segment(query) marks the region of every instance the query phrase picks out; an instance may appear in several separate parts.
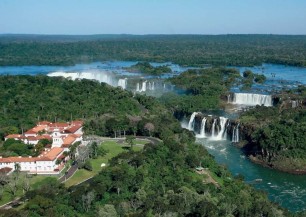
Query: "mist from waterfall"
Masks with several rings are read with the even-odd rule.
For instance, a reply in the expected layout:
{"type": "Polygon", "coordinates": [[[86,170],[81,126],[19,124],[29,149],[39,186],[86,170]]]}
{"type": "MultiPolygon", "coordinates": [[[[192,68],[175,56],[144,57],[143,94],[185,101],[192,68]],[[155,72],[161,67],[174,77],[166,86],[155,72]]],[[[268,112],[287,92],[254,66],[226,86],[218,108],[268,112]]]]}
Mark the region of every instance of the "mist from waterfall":
{"type": "Polygon", "coordinates": [[[121,89],[126,89],[127,85],[127,78],[123,78],[125,79],[119,79],[118,82],[118,86],[121,87],[123,88],[121,89]]]}
{"type": "Polygon", "coordinates": [[[221,128],[217,135],[215,139],[217,140],[221,140],[225,139],[224,136],[226,129],[226,124],[228,120],[228,118],[222,117],[220,117],[220,126],[221,128]]]}
{"type": "Polygon", "coordinates": [[[118,84],[117,79],[116,79],[114,74],[110,72],[106,71],[90,70],[91,71],[77,72],[61,72],[61,71],[49,73],[48,76],[53,77],[60,77],[69,78],[72,80],[80,79],[97,80],[97,81],[106,83],[112,86],[118,86],[118,84]]]}

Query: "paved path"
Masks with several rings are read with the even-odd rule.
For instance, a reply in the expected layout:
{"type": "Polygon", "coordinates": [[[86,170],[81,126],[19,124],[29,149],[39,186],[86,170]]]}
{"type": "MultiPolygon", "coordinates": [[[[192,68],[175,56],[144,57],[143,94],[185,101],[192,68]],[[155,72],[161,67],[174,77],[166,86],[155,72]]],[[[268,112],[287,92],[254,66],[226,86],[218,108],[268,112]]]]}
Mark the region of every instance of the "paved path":
{"type": "Polygon", "coordinates": [[[15,199],[14,200],[7,203],[1,206],[0,205],[0,209],[10,209],[14,206],[17,206],[21,204],[20,199],[20,197],[19,197],[15,199]]]}
{"type": "Polygon", "coordinates": [[[137,139],[144,139],[148,140],[155,145],[163,141],[160,140],[160,139],[153,137],[140,136],[136,136],[137,139]]]}
{"type": "Polygon", "coordinates": [[[66,171],[64,176],[61,177],[58,181],[62,183],[69,179],[77,170],[78,169],[78,165],[76,164],[73,165],[66,171]]]}

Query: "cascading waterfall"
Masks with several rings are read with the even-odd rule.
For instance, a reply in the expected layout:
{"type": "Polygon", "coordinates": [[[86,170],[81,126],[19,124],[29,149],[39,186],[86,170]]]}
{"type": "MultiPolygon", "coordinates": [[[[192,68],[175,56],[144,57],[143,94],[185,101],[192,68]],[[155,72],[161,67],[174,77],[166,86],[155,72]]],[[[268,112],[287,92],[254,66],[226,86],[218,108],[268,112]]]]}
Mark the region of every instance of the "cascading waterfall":
{"type": "Polygon", "coordinates": [[[154,81],[152,82],[148,82],[148,89],[153,91],[154,89],[155,91],[155,85],[154,81]]]}
{"type": "Polygon", "coordinates": [[[193,112],[190,118],[188,125],[188,129],[191,131],[195,130],[194,129],[194,125],[195,117],[198,113],[197,112],[193,112]]]}
{"type": "Polygon", "coordinates": [[[147,81],[143,81],[142,84],[141,92],[145,92],[146,91],[146,87],[147,81]]]}
{"type": "MultiPolygon", "coordinates": [[[[228,139],[228,131],[231,127],[232,123],[228,118],[224,117],[219,117],[213,118],[207,117],[203,117],[201,121],[200,129],[197,128],[195,124],[197,115],[202,114],[198,112],[193,112],[189,119],[188,126],[185,125],[185,129],[186,128],[191,131],[196,131],[200,132],[196,134],[197,139],[198,138],[208,138],[211,140],[219,141],[228,139]],[[210,131],[206,131],[206,125],[209,124],[211,130],[210,131]],[[207,133],[210,132],[212,133],[207,133]]],[[[239,141],[239,130],[240,124],[238,123],[237,125],[233,126],[232,130],[232,134],[231,138],[233,143],[238,143],[239,141]]]]}
{"type": "Polygon", "coordinates": [[[232,142],[234,143],[238,143],[239,141],[239,124],[238,122],[237,126],[234,127],[232,134],[232,142]]]}
{"type": "Polygon", "coordinates": [[[140,92],[140,84],[138,82],[136,85],[136,92],[140,92]]]}
{"type": "Polygon", "coordinates": [[[121,87],[123,88],[121,89],[126,89],[127,83],[127,78],[123,78],[125,79],[119,79],[118,82],[118,86],[121,87]]]}
{"type": "Polygon", "coordinates": [[[294,108],[298,107],[299,103],[298,105],[298,101],[292,101],[292,108],[294,108]]]}
{"type": "Polygon", "coordinates": [[[230,121],[227,121],[227,125],[224,131],[223,139],[226,140],[227,138],[227,130],[230,125],[230,121]]]}
{"type": "Polygon", "coordinates": [[[201,127],[200,134],[196,136],[199,138],[205,138],[206,136],[205,131],[205,127],[207,119],[204,117],[202,120],[201,125],[201,127]]]}
{"type": "Polygon", "coordinates": [[[272,96],[270,95],[257,94],[247,93],[234,93],[233,100],[232,104],[238,104],[254,106],[257,105],[261,105],[268,106],[266,107],[272,106],[272,96]]]}
{"type": "Polygon", "coordinates": [[[211,135],[212,139],[215,139],[215,129],[216,119],[214,119],[212,126],[212,131],[211,135]]]}
{"type": "Polygon", "coordinates": [[[228,118],[222,117],[220,117],[220,126],[221,128],[217,135],[215,139],[218,140],[223,140],[224,138],[224,134],[226,130],[226,127],[225,126],[228,120],[228,118]]]}

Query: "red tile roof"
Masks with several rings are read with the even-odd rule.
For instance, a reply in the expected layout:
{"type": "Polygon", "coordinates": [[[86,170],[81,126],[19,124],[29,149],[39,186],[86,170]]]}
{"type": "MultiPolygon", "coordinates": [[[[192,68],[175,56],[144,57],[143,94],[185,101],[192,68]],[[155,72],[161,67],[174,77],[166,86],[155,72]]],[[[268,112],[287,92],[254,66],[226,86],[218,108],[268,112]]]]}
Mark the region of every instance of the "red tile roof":
{"type": "Polygon", "coordinates": [[[63,151],[65,149],[56,147],[54,148],[53,148],[49,151],[44,154],[41,155],[37,157],[16,157],[0,158],[0,163],[9,163],[26,162],[44,161],[52,161],[56,159],[63,151]]]}
{"type": "Polygon", "coordinates": [[[11,134],[9,135],[8,135],[4,138],[11,139],[9,138],[17,139],[21,139],[25,137],[19,134],[11,134]]]}
{"type": "Polygon", "coordinates": [[[55,147],[53,148],[48,152],[40,158],[38,156],[37,159],[38,157],[37,161],[46,161],[50,160],[52,161],[56,159],[64,150],[63,148],[55,147]]]}
{"type": "Polygon", "coordinates": [[[57,122],[55,123],[53,123],[49,124],[49,127],[54,128],[64,128],[69,127],[69,123],[65,123],[57,122]]]}
{"type": "Polygon", "coordinates": [[[64,147],[68,147],[75,141],[77,137],[76,137],[73,135],[68,135],[64,140],[62,146],[64,147]]]}
{"type": "Polygon", "coordinates": [[[75,125],[73,126],[72,126],[66,129],[65,132],[68,133],[74,133],[79,130],[82,126],[83,125],[75,125]]]}
{"type": "Polygon", "coordinates": [[[52,123],[47,121],[41,121],[43,122],[38,122],[37,126],[38,125],[42,125],[47,126],[52,123]]]}
{"type": "Polygon", "coordinates": [[[12,168],[8,167],[3,167],[5,168],[0,169],[0,173],[2,173],[6,174],[10,172],[11,170],[12,172],[12,168]]]}
{"type": "Polygon", "coordinates": [[[29,129],[29,130],[24,133],[26,134],[36,134],[40,132],[41,131],[46,130],[46,126],[39,125],[41,126],[36,126],[31,129],[29,129]]]}

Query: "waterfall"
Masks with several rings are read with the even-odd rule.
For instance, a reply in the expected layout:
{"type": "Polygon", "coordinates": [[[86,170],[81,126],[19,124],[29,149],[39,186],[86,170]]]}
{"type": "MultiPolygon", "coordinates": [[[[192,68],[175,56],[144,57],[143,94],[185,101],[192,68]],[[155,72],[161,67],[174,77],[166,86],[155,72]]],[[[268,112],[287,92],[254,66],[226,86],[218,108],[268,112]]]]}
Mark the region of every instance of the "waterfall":
{"type": "Polygon", "coordinates": [[[148,87],[149,85],[148,89],[153,91],[154,89],[155,91],[155,85],[154,81],[152,82],[148,82],[148,87]]]}
{"type": "Polygon", "coordinates": [[[237,126],[234,127],[232,134],[232,142],[234,143],[238,143],[239,141],[239,124],[238,122],[237,126]]]}
{"type": "MultiPolygon", "coordinates": [[[[228,130],[232,123],[228,118],[224,117],[219,117],[213,118],[207,117],[203,117],[201,121],[201,124],[199,132],[196,136],[198,138],[207,138],[211,140],[217,140],[215,141],[225,140],[228,138],[227,133],[228,135],[228,130]],[[206,131],[207,125],[211,127],[210,130],[206,131]],[[211,132],[211,134],[210,135],[206,132],[211,132]]],[[[188,125],[184,124],[183,127],[191,131],[195,131],[195,128],[196,116],[201,113],[197,112],[193,112],[189,120],[188,125]]],[[[239,142],[239,122],[234,128],[233,126],[232,137],[232,142],[235,143],[239,142]]]]}
{"type": "Polygon", "coordinates": [[[292,108],[296,108],[298,105],[298,101],[292,101],[292,108]]]}
{"type": "Polygon", "coordinates": [[[229,99],[231,99],[231,95],[229,94],[227,97],[227,101],[229,104],[231,100],[229,99]]]}
{"type": "Polygon", "coordinates": [[[215,136],[215,129],[216,119],[214,119],[212,126],[212,131],[211,136],[214,140],[215,136]]]}
{"type": "Polygon", "coordinates": [[[140,84],[138,82],[136,85],[136,92],[140,92],[140,84]]]}
{"type": "Polygon", "coordinates": [[[205,138],[206,136],[205,131],[205,127],[207,119],[204,117],[202,120],[201,125],[201,127],[200,134],[196,136],[199,138],[205,138]]]}
{"type": "Polygon", "coordinates": [[[224,134],[226,130],[225,124],[226,125],[228,119],[224,117],[220,117],[220,126],[221,128],[217,135],[215,139],[218,140],[223,140],[224,138],[224,134]]]}
{"type": "Polygon", "coordinates": [[[164,83],[163,85],[163,89],[166,89],[166,84],[164,83]]]}
{"type": "Polygon", "coordinates": [[[125,79],[119,79],[118,82],[118,86],[121,87],[123,88],[121,89],[126,89],[127,83],[127,78],[123,78],[125,79]]]}
{"type": "Polygon", "coordinates": [[[271,95],[256,94],[248,93],[234,93],[233,102],[231,103],[236,104],[238,104],[254,106],[257,105],[272,106],[272,99],[271,95]]]}
{"type": "Polygon", "coordinates": [[[227,130],[230,125],[230,121],[227,121],[227,125],[224,131],[223,139],[226,140],[227,138],[227,130]]]}
{"type": "Polygon", "coordinates": [[[190,118],[188,125],[188,129],[191,131],[195,130],[194,129],[194,125],[195,117],[198,113],[197,112],[193,112],[190,118]]]}
{"type": "Polygon", "coordinates": [[[146,85],[147,81],[143,81],[142,84],[141,92],[145,92],[146,90],[146,85]]]}

